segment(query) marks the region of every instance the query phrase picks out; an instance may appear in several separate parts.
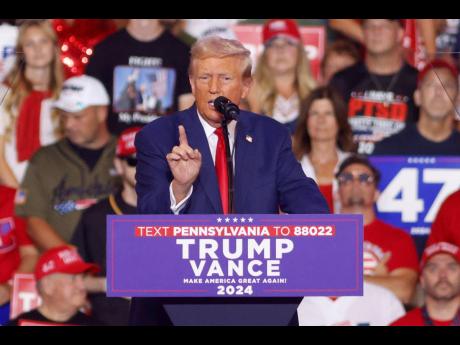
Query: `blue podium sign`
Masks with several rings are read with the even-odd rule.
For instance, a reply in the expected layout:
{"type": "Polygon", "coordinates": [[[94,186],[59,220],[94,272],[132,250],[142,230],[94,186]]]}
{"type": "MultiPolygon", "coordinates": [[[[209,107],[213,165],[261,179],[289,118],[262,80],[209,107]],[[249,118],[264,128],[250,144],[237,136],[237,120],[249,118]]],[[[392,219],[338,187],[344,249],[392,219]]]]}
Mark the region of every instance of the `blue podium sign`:
{"type": "Polygon", "coordinates": [[[107,216],[107,296],[201,297],[285,297],[308,296],[362,296],[363,278],[363,227],[361,215],[216,215],[147,215],[107,216]]]}
{"type": "Polygon", "coordinates": [[[381,173],[382,177],[379,189],[381,193],[377,205],[378,218],[402,229],[414,236],[424,236],[429,235],[431,225],[435,218],[443,201],[452,193],[460,188],[460,157],[417,157],[395,156],[374,156],[369,158],[381,173]]]}

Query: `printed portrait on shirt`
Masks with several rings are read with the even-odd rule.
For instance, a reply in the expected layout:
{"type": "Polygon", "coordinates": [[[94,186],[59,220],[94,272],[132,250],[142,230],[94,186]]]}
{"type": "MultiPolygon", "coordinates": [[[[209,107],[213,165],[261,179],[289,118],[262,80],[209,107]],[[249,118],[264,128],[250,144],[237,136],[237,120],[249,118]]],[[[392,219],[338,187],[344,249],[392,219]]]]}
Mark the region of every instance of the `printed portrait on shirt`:
{"type": "Polygon", "coordinates": [[[153,113],[156,115],[163,115],[171,111],[174,104],[174,92],[176,76],[175,70],[171,68],[143,67],[116,66],[114,74],[114,92],[113,110],[116,112],[137,112],[153,113]]]}

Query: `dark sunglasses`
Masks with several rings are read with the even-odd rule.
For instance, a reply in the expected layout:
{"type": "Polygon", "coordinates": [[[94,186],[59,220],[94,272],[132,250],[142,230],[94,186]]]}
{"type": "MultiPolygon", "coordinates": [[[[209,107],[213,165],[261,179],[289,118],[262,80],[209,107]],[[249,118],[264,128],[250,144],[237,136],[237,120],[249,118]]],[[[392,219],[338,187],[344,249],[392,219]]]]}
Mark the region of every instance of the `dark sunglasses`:
{"type": "Polygon", "coordinates": [[[338,180],[339,184],[347,184],[352,182],[356,179],[362,184],[370,184],[374,183],[375,179],[372,175],[365,173],[360,174],[356,176],[350,173],[342,173],[338,176],[338,180]]]}

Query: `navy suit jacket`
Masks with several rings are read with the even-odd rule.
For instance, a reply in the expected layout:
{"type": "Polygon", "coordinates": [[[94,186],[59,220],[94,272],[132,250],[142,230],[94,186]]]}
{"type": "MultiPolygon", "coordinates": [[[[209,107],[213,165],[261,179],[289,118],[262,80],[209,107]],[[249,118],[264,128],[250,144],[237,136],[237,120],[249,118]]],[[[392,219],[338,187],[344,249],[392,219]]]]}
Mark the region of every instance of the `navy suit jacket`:
{"type": "MultiPolygon", "coordinates": [[[[327,204],[314,181],[306,176],[293,154],[289,132],[283,125],[268,117],[241,110],[236,127],[235,150],[234,205],[234,213],[260,213],[271,214],[278,213],[280,209],[284,212],[296,214],[309,213],[330,213],[327,204]]],[[[188,109],[156,120],[144,127],[136,136],[135,142],[137,153],[136,189],[138,197],[138,211],[142,214],[171,214],[169,186],[173,178],[165,157],[179,141],[178,126],[182,124],[185,128],[189,144],[194,149],[198,149],[202,155],[202,166],[198,177],[193,186],[193,192],[181,213],[196,214],[211,214],[222,213],[222,208],[214,165],[205,132],[199,120],[196,107],[192,106],[188,109]]]]}
{"type": "MultiPolygon", "coordinates": [[[[280,209],[288,213],[330,213],[327,204],[314,181],[306,176],[293,154],[289,132],[286,127],[270,118],[241,110],[236,127],[235,149],[234,208],[236,213],[278,213],[280,209]],[[250,137],[252,141],[246,139],[250,137]]],[[[137,150],[136,190],[138,197],[138,211],[142,214],[171,214],[169,186],[173,178],[165,156],[179,143],[178,127],[181,123],[185,128],[189,144],[193,149],[197,148],[202,153],[202,166],[198,177],[193,186],[193,192],[181,213],[198,214],[211,214],[222,213],[222,208],[214,165],[205,132],[199,120],[196,107],[194,106],[186,110],[158,119],[144,127],[136,136],[135,143],[137,150]]],[[[132,298],[130,322],[136,325],[169,325],[175,323],[170,318],[164,307],[170,304],[192,305],[227,304],[253,305],[258,304],[273,305],[276,313],[276,304],[289,304],[297,306],[302,298],[132,298]]],[[[298,324],[294,306],[293,311],[292,325],[298,324]]],[[[261,320],[249,320],[247,324],[257,324],[261,320]]]]}

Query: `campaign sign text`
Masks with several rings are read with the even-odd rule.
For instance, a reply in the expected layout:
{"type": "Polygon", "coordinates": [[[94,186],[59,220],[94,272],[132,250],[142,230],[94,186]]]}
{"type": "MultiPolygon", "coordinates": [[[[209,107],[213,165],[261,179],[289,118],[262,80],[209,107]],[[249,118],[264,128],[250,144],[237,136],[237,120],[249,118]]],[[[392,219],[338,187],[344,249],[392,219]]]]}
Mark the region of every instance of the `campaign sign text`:
{"type": "Polygon", "coordinates": [[[35,274],[16,273],[13,278],[13,291],[11,301],[10,315],[10,319],[13,319],[20,315],[38,307],[42,304],[42,300],[38,294],[36,287],[36,281],[34,275],[35,274]]]}
{"type": "Polygon", "coordinates": [[[424,236],[429,235],[430,229],[442,203],[448,196],[460,188],[460,157],[417,157],[395,156],[373,156],[371,161],[381,173],[382,178],[379,186],[380,194],[377,204],[378,217],[383,220],[397,227],[404,229],[413,236],[424,236]]]}
{"type": "Polygon", "coordinates": [[[232,215],[144,215],[118,216],[112,215],[107,217],[107,268],[108,296],[206,297],[358,296],[362,295],[363,255],[363,227],[361,215],[232,215]]]}

